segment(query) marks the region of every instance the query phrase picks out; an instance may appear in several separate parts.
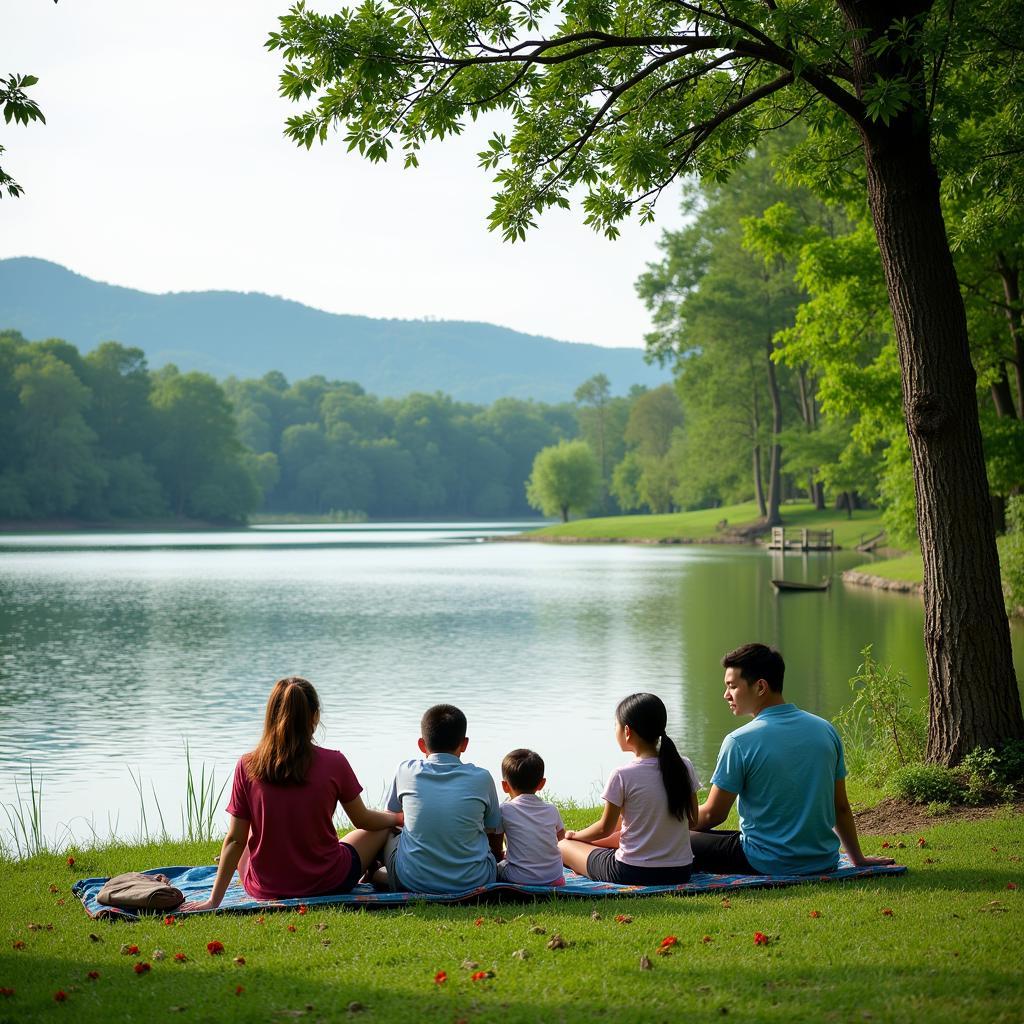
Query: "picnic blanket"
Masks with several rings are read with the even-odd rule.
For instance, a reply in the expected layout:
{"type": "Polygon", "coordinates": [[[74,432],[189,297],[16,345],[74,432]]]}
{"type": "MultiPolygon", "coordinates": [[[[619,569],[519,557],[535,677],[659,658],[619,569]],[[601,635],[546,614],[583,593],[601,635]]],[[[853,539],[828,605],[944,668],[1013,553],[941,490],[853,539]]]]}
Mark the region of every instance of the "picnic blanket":
{"type": "MultiPolygon", "coordinates": [[[[838,870],[829,873],[810,875],[739,875],[696,873],[683,885],[633,886],[594,881],[564,869],[564,886],[537,886],[496,882],[455,894],[435,894],[400,892],[377,892],[369,884],[359,884],[348,894],[273,900],[257,900],[248,895],[236,879],[229,887],[218,911],[259,912],[339,904],[371,908],[404,906],[414,902],[457,904],[557,896],[575,898],[643,897],[666,895],[697,895],[703,893],[781,887],[820,882],[828,882],[904,873],[907,869],[901,865],[856,867],[843,854],[838,870]]],[[[212,865],[151,868],[146,873],[165,875],[190,901],[208,898],[218,867],[212,865]]],[[[134,920],[148,912],[104,906],[95,899],[107,878],[86,878],[75,883],[71,891],[80,898],[89,917],[134,920]]],[[[176,918],[209,911],[173,912],[176,918]]]]}

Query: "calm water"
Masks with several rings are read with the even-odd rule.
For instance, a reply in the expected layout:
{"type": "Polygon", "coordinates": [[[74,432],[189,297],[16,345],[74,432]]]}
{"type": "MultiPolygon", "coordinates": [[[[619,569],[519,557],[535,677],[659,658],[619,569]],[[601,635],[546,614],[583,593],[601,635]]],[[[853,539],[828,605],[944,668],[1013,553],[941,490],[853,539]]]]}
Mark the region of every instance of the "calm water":
{"type": "MultiPolygon", "coordinates": [[[[282,674],[304,674],[316,684],[325,705],[319,743],[346,751],[372,802],[379,801],[397,761],[415,755],[419,715],[432,702],[453,701],[468,713],[471,743],[466,757],[497,772],[502,755],[514,746],[531,745],[546,759],[550,793],[594,803],[609,769],[622,759],[612,737],[613,706],[625,694],[642,688],[660,693],[670,710],[670,732],[707,780],[723,733],[736,726],[721,698],[721,653],[751,638],[778,644],[787,659],[786,695],[806,709],[831,717],[846,701],[861,646],[873,641],[877,656],[905,670],[918,697],[925,696],[920,599],[834,584],[829,593],[775,595],[767,581],[781,569],[780,556],[738,547],[665,547],[484,543],[485,536],[516,531],[515,524],[465,527],[442,524],[264,528],[233,533],[32,535],[0,537],[0,802],[12,802],[17,778],[25,795],[29,761],[43,781],[44,828],[53,837],[64,823],[78,835],[137,832],[139,799],[129,771],[140,774],[154,818],[153,790],[170,825],[177,826],[185,779],[184,740],[220,781],[258,737],[269,686],[282,674]]],[[[785,557],[785,576],[813,580],[864,560],[854,552],[785,557]]]]}

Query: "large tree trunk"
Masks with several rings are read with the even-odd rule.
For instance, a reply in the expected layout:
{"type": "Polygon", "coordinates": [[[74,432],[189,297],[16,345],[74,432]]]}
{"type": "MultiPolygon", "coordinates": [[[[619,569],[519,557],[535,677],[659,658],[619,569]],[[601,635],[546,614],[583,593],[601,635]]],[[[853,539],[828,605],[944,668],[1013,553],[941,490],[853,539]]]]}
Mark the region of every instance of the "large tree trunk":
{"type": "Polygon", "coordinates": [[[929,723],[927,753],[929,760],[954,765],[975,746],[994,746],[1010,738],[1024,737],[1024,720],[1012,662],[1008,624],[1003,599],[975,393],[975,374],[969,355],[966,321],[940,208],[938,179],[930,156],[927,136],[909,116],[895,119],[890,127],[874,126],[864,131],[869,200],[884,267],[896,333],[905,413],[915,479],[918,527],[925,570],[925,644],[929,675],[929,723]]]}
{"type": "Polygon", "coordinates": [[[1012,662],[1008,622],[1003,600],[975,391],[976,376],[970,358],[965,315],[941,211],[938,176],[931,158],[924,68],[912,48],[875,46],[898,17],[913,21],[927,13],[932,0],[837,0],[850,32],[855,86],[860,97],[869,83],[901,76],[913,85],[911,103],[888,122],[865,120],[861,126],[870,209],[881,254],[897,342],[905,416],[914,472],[919,536],[924,564],[925,646],[929,677],[928,760],[953,765],[976,746],[995,746],[1008,739],[1024,738],[1024,719],[1012,662]]]}
{"type": "Polygon", "coordinates": [[[778,385],[775,365],[772,359],[773,346],[770,339],[767,345],[767,374],[768,388],[772,409],[772,442],[770,450],[768,499],[765,521],[767,526],[779,526],[782,522],[780,512],[781,490],[781,445],[778,441],[782,428],[782,404],[778,385]]]}

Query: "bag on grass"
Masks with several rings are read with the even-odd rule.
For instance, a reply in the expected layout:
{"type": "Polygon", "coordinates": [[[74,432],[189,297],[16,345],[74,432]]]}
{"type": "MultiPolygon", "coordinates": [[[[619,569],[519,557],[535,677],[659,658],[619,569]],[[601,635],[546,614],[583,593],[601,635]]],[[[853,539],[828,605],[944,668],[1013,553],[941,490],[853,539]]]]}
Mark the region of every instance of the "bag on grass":
{"type": "Polygon", "coordinates": [[[102,887],[97,897],[98,903],[110,906],[159,910],[177,908],[184,900],[184,895],[179,889],[171,885],[167,877],[159,874],[153,875],[137,872],[128,872],[110,878],[102,887]]]}

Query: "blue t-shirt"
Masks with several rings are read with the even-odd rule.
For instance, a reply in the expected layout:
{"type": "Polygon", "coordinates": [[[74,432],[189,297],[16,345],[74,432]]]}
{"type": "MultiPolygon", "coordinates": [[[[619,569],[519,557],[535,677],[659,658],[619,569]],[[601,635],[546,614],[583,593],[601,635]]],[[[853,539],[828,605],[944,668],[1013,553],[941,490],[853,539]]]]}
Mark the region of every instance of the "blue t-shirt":
{"type": "Polygon", "coordinates": [[[711,784],[737,795],[742,848],[750,864],[762,873],[812,873],[835,870],[838,862],[839,840],[833,830],[835,823],[835,783],[846,776],[842,743],[833,725],[788,703],[765,708],[750,722],[725,737],[711,784]]]}
{"type": "Polygon", "coordinates": [[[459,757],[446,753],[432,753],[425,760],[417,759],[399,764],[387,801],[387,809],[404,812],[405,824],[399,839],[396,866],[400,884],[413,891],[440,893],[458,893],[496,880],[496,866],[485,832],[501,830],[500,808],[493,779],[487,770],[461,761],[459,757]]]}

